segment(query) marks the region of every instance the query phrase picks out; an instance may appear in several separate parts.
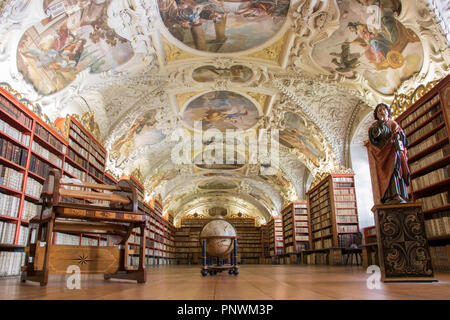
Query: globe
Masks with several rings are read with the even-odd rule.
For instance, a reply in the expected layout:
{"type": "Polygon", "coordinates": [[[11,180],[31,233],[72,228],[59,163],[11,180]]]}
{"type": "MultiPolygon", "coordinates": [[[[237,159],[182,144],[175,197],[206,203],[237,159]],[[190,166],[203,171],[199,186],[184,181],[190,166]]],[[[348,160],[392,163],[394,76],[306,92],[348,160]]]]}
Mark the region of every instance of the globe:
{"type": "Polygon", "coordinates": [[[236,236],[236,231],[233,225],[227,221],[222,218],[215,218],[205,224],[200,233],[200,241],[206,240],[206,250],[208,255],[221,258],[226,256],[230,254],[234,247],[234,239],[228,237],[236,236]]]}

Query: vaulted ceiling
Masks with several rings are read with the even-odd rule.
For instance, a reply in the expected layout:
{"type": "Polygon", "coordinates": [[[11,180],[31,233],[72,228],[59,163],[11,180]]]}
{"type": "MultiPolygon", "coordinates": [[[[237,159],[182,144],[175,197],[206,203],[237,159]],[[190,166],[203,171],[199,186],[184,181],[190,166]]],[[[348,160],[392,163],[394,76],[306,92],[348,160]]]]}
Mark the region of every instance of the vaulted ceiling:
{"type": "Polygon", "coordinates": [[[219,206],[226,207],[231,215],[240,213],[257,217],[261,223],[278,214],[287,201],[305,198],[305,193],[314,178],[322,173],[351,168],[347,146],[355,135],[363,135],[365,130],[358,126],[378,102],[391,103],[395,93],[411,91],[418,84],[441,78],[447,74],[450,60],[448,43],[432,12],[424,1],[376,0],[212,0],[7,0],[0,3],[0,79],[38,105],[52,122],[68,114],[91,115],[99,127],[100,138],[109,152],[107,170],[118,176],[140,169],[148,198],[158,197],[164,202],[165,210],[177,218],[191,214],[207,214],[208,209],[219,206]],[[250,160],[255,141],[274,132],[279,129],[279,156],[269,167],[266,159],[258,156],[255,161],[250,160]],[[201,160],[201,155],[215,155],[208,147],[218,145],[218,132],[223,135],[220,146],[234,146],[231,163],[213,164],[201,160]],[[186,151],[182,162],[173,158],[179,150],[186,151]],[[226,130],[238,130],[235,139],[223,134],[226,130]],[[208,129],[216,129],[216,134],[200,136],[208,129]]]}

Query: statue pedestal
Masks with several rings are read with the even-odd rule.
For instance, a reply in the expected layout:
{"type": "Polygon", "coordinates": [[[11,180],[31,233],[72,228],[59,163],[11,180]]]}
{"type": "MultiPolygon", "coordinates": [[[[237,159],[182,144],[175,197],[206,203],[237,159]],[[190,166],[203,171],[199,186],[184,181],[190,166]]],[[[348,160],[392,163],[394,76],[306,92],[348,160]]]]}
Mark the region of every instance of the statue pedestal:
{"type": "Polygon", "coordinates": [[[403,281],[407,282],[422,281],[437,281],[434,276],[428,244],[425,232],[424,223],[422,213],[422,205],[419,203],[408,203],[404,204],[376,205],[372,208],[375,216],[380,267],[381,271],[381,280],[384,282],[398,282],[403,281]]]}

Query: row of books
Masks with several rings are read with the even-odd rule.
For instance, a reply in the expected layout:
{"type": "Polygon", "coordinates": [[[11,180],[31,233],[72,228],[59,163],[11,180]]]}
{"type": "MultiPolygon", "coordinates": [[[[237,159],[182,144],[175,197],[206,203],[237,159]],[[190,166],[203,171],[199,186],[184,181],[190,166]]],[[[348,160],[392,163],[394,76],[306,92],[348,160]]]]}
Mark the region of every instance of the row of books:
{"type": "Polygon", "coordinates": [[[312,225],[311,230],[314,231],[331,226],[332,224],[330,218],[319,223],[312,225]]]}
{"type": "Polygon", "coordinates": [[[25,149],[7,140],[0,137],[0,156],[20,166],[25,167],[26,165],[27,155],[28,151],[25,149]]]}
{"type": "Polygon", "coordinates": [[[314,239],[327,236],[332,234],[331,229],[331,227],[317,231],[313,232],[312,235],[313,239],[314,239]]]}
{"type": "Polygon", "coordinates": [[[86,181],[86,176],[87,176],[86,172],[82,171],[78,169],[66,162],[64,162],[64,170],[77,178],[82,181],[86,181]]]}
{"type": "Polygon", "coordinates": [[[89,166],[89,173],[96,177],[97,178],[101,180],[102,180],[103,176],[103,172],[102,172],[91,166],[89,166]]]}
{"type": "Polygon", "coordinates": [[[356,215],[352,216],[336,216],[336,222],[339,223],[358,223],[358,220],[356,215]]]}
{"type": "Polygon", "coordinates": [[[0,184],[15,190],[20,191],[22,190],[22,186],[23,178],[24,174],[9,167],[0,164],[0,184]]]}
{"type": "Polygon", "coordinates": [[[17,108],[10,102],[6,99],[4,97],[0,96],[0,109],[27,128],[31,130],[33,120],[24,113],[17,108]]]}
{"type": "MultiPolygon", "coordinates": [[[[407,128],[409,123],[413,120],[417,118],[419,115],[423,113],[433,105],[439,101],[439,95],[435,95],[435,96],[423,104],[413,112],[404,119],[402,120],[401,124],[402,128],[407,128]]],[[[425,114],[421,116],[421,118],[425,117],[426,119],[427,115],[428,114],[425,114]]],[[[413,122],[416,123],[417,121],[413,122]]]]}
{"type": "Polygon", "coordinates": [[[449,172],[450,164],[446,167],[440,168],[426,174],[422,176],[412,179],[412,186],[415,191],[416,191],[449,178],[449,172]]]}
{"type": "Polygon", "coordinates": [[[89,157],[89,162],[98,168],[99,170],[104,171],[105,167],[104,163],[100,163],[94,156],[90,154],[89,157]]]}
{"type": "Polygon", "coordinates": [[[407,137],[410,144],[414,143],[416,141],[420,138],[428,134],[435,128],[441,125],[444,121],[444,117],[442,113],[438,115],[421,128],[415,131],[408,136],[407,137]]]}
{"type": "Polygon", "coordinates": [[[29,227],[27,226],[21,225],[19,234],[18,245],[25,246],[26,246],[28,238],[29,232],[29,227]]]}
{"type": "Polygon", "coordinates": [[[444,245],[446,246],[440,245],[442,246],[430,246],[429,248],[433,266],[434,269],[438,271],[450,271],[450,245],[444,245]]]}
{"type": "Polygon", "coordinates": [[[427,237],[431,238],[434,237],[445,236],[450,235],[450,212],[445,212],[443,213],[438,213],[434,214],[432,218],[430,219],[425,220],[425,230],[427,237]]]}
{"type": "Polygon", "coordinates": [[[338,225],[337,228],[338,233],[358,232],[358,226],[356,225],[338,225]]]}
{"type": "Polygon", "coordinates": [[[58,150],[63,154],[65,154],[66,150],[66,146],[60,141],[55,137],[46,129],[38,123],[36,122],[34,133],[40,137],[42,139],[58,150]]]}
{"type": "MultiPolygon", "coordinates": [[[[71,133],[76,133],[80,136],[86,141],[91,142],[91,139],[76,125],[75,125],[72,121],[70,125],[71,133]]],[[[95,150],[98,154],[99,152],[100,157],[104,159],[106,156],[105,152],[98,147],[95,143],[89,143],[87,150],[88,150],[93,153],[94,153],[95,150]]]]}
{"type": "Polygon", "coordinates": [[[316,218],[312,218],[311,221],[311,225],[313,225],[319,222],[324,221],[328,219],[330,219],[331,212],[329,211],[328,211],[324,214],[320,215],[316,218]]]}
{"type": "Polygon", "coordinates": [[[428,148],[432,146],[447,136],[446,128],[444,127],[437,131],[436,134],[432,135],[420,143],[408,149],[408,155],[409,159],[413,158],[416,155],[428,148]]]}
{"type": "Polygon", "coordinates": [[[33,142],[32,147],[33,151],[41,156],[46,159],[55,166],[59,168],[63,167],[62,166],[62,159],[58,156],[36,142],[33,142]]]}
{"type": "Polygon", "coordinates": [[[8,123],[1,119],[0,120],[0,132],[3,132],[9,136],[22,144],[26,146],[28,146],[30,141],[30,135],[25,134],[15,128],[8,123]]]}
{"type": "Polygon", "coordinates": [[[70,159],[81,167],[85,169],[87,169],[87,166],[88,162],[73,151],[70,148],[67,155],[70,159]]]}
{"type": "Polygon", "coordinates": [[[101,245],[101,244],[98,238],[84,237],[82,237],[81,240],[81,245],[84,246],[97,246],[101,245]]]}
{"type": "Polygon", "coordinates": [[[334,183],[334,187],[337,188],[352,188],[354,187],[354,183],[352,182],[348,182],[344,183],[334,183]]]}
{"type": "Polygon", "coordinates": [[[439,149],[416,161],[409,164],[411,172],[413,173],[434,163],[444,158],[449,155],[450,155],[450,144],[446,144],[444,147],[439,149]]]}
{"type": "Polygon", "coordinates": [[[80,146],[77,142],[77,141],[69,137],[69,147],[76,151],[76,152],[80,154],[85,158],[87,159],[89,155],[88,151],[80,146]]]}
{"type": "Polygon", "coordinates": [[[432,196],[417,199],[419,200],[417,201],[423,202],[423,209],[424,211],[429,210],[443,206],[450,204],[450,193],[448,192],[444,192],[442,193],[436,194],[432,196]]]}
{"type": "Polygon", "coordinates": [[[356,215],[356,209],[336,209],[336,215],[356,215]]]}
{"type": "Polygon", "coordinates": [[[27,220],[27,221],[31,220],[34,216],[39,215],[40,215],[41,207],[42,206],[28,201],[26,199],[24,202],[22,213],[22,220],[27,220]]]}
{"type": "Polygon", "coordinates": [[[313,249],[316,250],[323,249],[327,249],[332,247],[332,239],[330,238],[327,238],[323,239],[313,240],[313,249]]]}
{"type": "Polygon", "coordinates": [[[12,217],[17,218],[19,213],[20,198],[13,196],[1,193],[0,194],[0,214],[4,216],[12,217]]]}
{"type": "Polygon", "coordinates": [[[21,271],[21,267],[25,264],[25,252],[16,252],[0,251],[0,277],[9,276],[16,276],[20,275],[21,271]]]}
{"type": "Polygon", "coordinates": [[[320,265],[327,264],[328,262],[328,254],[323,252],[315,252],[310,254],[309,253],[306,257],[306,260],[307,264],[314,265],[320,265]]]}
{"type": "Polygon", "coordinates": [[[335,200],[338,201],[355,201],[355,196],[353,195],[347,195],[343,196],[345,195],[339,196],[341,195],[335,195],[335,200]]]}
{"type": "Polygon", "coordinates": [[[56,233],[55,244],[60,245],[76,245],[76,246],[80,245],[80,237],[79,235],[75,235],[60,233],[58,232],[56,233]]]}
{"type": "Polygon", "coordinates": [[[2,221],[0,221],[0,244],[13,244],[16,230],[16,224],[2,221]]]}
{"type": "Polygon", "coordinates": [[[30,161],[29,170],[41,177],[46,178],[52,168],[52,167],[32,154],[31,157],[30,161]]]}
{"type": "Polygon", "coordinates": [[[353,182],[353,178],[351,177],[333,177],[333,181],[336,182],[353,182]]]}
{"type": "Polygon", "coordinates": [[[338,208],[351,208],[356,207],[356,202],[352,201],[354,202],[335,202],[335,207],[338,208]]]}
{"type": "Polygon", "coordinates": [[[335,196],[340,195],[354,195],[354,189],[352,188],[348,188],[350,189],[336,189],[333,191],[335,195],[335,196]]]}

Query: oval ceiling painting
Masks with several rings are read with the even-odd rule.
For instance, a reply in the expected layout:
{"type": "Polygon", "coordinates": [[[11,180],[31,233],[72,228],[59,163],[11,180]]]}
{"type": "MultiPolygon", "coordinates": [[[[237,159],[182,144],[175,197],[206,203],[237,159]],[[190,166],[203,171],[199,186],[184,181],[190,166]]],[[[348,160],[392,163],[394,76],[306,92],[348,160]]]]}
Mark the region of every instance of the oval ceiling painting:
{"type": "Polygon", "coordinates": [[[332,36],[316,45],[313,50],[312,56],[322,67],[332,73],[338,73],[353,79],[359,72],[367,80],[371,87],[383,94],[389,95],[394,93],[402,82],[421,70],[423,59],[423,49],[419,37],[410,29],[401,23],[397,18],[402,11],[401,0],[347,0],[339,2],[340,13],[340,27],[334,32],[332,36]]]}
{"type": "Polygon", "coordinates": [[[247,98],[237,93],[229,91],[215,91],[206,93],[189,102],[183,113],[182,118],[184,122],[188,127],[193,128],[195,123],[201,123],[202,130],[206,130],[211,128],[215,128],[224,131],[228,129],[245,130],[252,128],[257,123],[259,116],[258,108],[247,98]]]}
{"type": "Polygon", "coordinates": [[[201,51],[223,53],[228,53],[246,50],[262,44],[280,30],[286,18],[289,7],[290,0],[213,0],[209,1],[201,0],[158,0],[160,14],[165,25],[173,36],[186,45],[201,51]]]}

